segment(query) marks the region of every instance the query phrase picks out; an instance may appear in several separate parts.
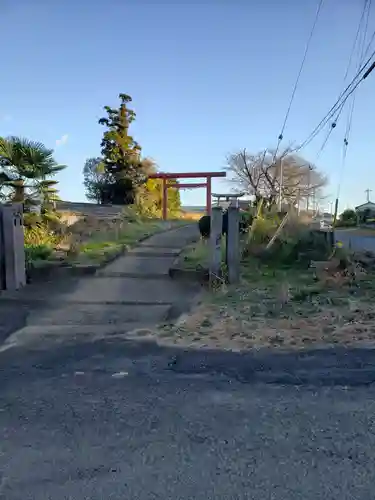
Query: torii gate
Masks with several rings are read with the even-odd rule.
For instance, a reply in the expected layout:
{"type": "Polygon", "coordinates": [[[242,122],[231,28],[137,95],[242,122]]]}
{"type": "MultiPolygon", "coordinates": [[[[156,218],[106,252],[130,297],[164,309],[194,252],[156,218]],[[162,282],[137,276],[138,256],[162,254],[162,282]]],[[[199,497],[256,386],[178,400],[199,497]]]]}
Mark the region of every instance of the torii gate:
{"type": "Polygon", "coordinates": [[[216,198],[217,205],[220,206],[220,202],[223,197],[225,201],[229,203],[233,200],[235,200],[235,206],[238,207],[239,203],[238,199],[244,196],[246,194],[243,192],[239,193],[235,193],[221,194],[212,194],[212,197],[216,198]]]}
{"type": "Polygon", "coordinates": [[[162,216],[165,221],[167,218],[167,191],[170,186],[177,189],[201,188],[206,187],[206,211],[209,216],[211,213],[212,203],[211,199],[212,185],[212,178],[226,177],[226,172],[194,172],[189,173],[158,173],[147,176],[152,179],[162,179],[162,216]],[[168,179],[193,179],[195,178],[206,178],[206,182],[196,183],[178,183],[168,184],[168,179]]]}

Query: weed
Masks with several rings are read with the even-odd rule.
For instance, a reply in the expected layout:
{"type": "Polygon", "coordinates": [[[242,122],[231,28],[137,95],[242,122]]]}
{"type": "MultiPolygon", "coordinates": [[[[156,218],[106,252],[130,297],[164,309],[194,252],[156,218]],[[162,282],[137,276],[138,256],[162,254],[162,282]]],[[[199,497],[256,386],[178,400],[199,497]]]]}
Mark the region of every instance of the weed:
{"type": "Polygon", "coordinates": [[[51,231],[45,226],[40,224],[35,226],[29,227],[25,227],[24,232],[24,240],[26,246],[32,246],[36,247],[41,245],[53,247],[58,244],[60,238],[55,233],[51,231]]]}
{"type": "Polygon", "coordinates": [[[52,254],[53,250],[51,246],[41,244],[39,245],[25,245],[25,255],[26,265],[30,265],[33,262],[39,260],[46,260],[50,258],[52,254]]]}

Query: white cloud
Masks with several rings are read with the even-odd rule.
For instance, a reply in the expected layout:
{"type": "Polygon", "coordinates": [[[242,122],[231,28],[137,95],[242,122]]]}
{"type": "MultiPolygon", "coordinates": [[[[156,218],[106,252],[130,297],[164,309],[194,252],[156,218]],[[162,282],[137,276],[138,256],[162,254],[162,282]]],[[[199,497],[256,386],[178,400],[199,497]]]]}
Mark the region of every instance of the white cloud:
{"type": "Polygon", "coordinates": [[[68,140],[69,137],[68,134],[64,134],[61,138],[56,140],[56,146],[61,146],[66,144],[68,140]]]}

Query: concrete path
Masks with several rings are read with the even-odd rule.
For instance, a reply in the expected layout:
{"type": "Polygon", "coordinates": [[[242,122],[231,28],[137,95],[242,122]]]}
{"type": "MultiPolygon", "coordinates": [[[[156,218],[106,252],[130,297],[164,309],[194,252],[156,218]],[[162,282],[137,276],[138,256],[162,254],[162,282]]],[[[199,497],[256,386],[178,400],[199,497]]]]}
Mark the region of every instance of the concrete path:
{"type": "Polygon", "coordinates": [[[169,279],[168,272],[175,258],[184,247],[198,236],[198,229],[194,224],[152,236],[130,252],[99,271],[96,275],[69,281],[61,285],[57,294],[55,289],[59,282],[27,287],[23,291],[8,295],[8,299],[0,299],[0,308],[10,307],[14,316],[17,307],[22,320],[15,322],[18,329],[6,340],[5,347],[38,342],[79,340],[87,337],[98,338],[116,334],[126,334],[133,330],[154,325],[167,319],[172,307],[176,310],[183,310],[197,291],[196,286],[181,285],[169,279]],[[24,314],[20,313],[24,305],[24,314]]]}

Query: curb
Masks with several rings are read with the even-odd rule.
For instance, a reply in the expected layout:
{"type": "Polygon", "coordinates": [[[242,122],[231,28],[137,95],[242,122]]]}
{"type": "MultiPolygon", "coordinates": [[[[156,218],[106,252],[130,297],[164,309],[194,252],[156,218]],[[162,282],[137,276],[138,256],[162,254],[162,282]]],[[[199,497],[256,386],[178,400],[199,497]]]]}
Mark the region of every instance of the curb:
{"type": "Polygon", "coordinates": [[[252,352],[241,352],[205,350],[196,351],[190,350],[182,350],[175,355],[168,365],[168,369],[178,374],[193,375],[201,374],[225,376],[243,383],[264,383],[268,384],[329,386],[333,385],[350,386],[367,386],[375,383],[375,349],[365,348],[329,348],[298,352],[269,352],[264,351],[252,352]]]}
{"type": "Polygon", "coordinates": [[[181,322],[186,315],[195,307],[201,303],[203,291],[201,286],[196,282],[195,285],[191,290],[191,295],[189,299],[172,304],[169,308],[164,318],[164,322],[168,324],[175,324],[181,322]]]}
{"type": "Polygon", "coordinates": [[[117,342],[110,339],[62,345],[53,349],[28,351],[26,361],[20,360],[18,347],[7,351],[7,356],[2,359],[2,368],[11,370],[14,375],[24,378],[26,372],[38,372],[44,375],[50,370],[58,370],[62,365],[66,371],[66,362],[72,363],[73,370],[76,362],[81,362],[84,358],[90,366],[90,358],[99,353],[106,353],[108,359],[119,358],[130,358],[136,371],[140,365],[140,373],[144,373],[144,358],[152,359],[151,373],[159,378],[163,376],[213,377],[228,382],[235,381],[240,383],[294,386],[327,387],[335,386],[348,387],[365,387],[375,384],[375,349],[367,348],[331,348],[298,352],[272,352],[268,351],[246,352],[183,349],[159,344],[155,340],[127,338],[117,342]]]}
{"type": "Polygon", "coordinates": [[[209,274],[208,270],[203,268],[201,269],[194,269],[190,270],[177,267],[171,267],[169,270],[169,276],[173,279],[184,281],[203,283],[209,282],[209,274]]]}

